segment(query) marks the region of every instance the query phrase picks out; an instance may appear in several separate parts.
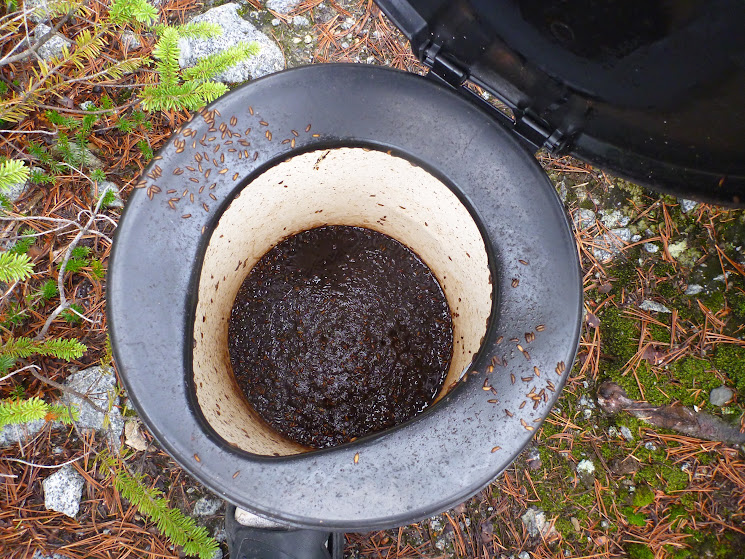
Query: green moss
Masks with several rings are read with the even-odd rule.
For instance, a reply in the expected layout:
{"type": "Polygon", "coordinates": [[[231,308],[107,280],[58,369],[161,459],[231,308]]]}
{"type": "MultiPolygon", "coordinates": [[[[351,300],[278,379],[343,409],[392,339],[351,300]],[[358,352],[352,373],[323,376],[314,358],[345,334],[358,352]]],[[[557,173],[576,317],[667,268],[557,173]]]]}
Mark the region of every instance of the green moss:
{"type": "Polygon", "coordinates": [[[714,313],[721,311],[725,306],[725,296],[723,291],[715,290],[709,293],[702,293],[700,298],[706,307],[710,309],[714,313]]]}
{"type": "Polygon", "coordinates": [[[616,358],[622,365],[632,358],[637,351],[639,335],[639,329],[636,321],[623,315],[621,310],[616,308],[608,308],[602,313],[600,326],[603,345],[603,352],[616,358]]]}
{"type": "Polygon", "coordinates": [[[653,265],[653,271],[655,276],[664,278],[665,277],[673,276],[676,274],[676,270],[674,264],[661,260],[653,265]]]}
{"type": "Polygon", "coordinates": [[[740,324],[745,322],[745,293],[735,289],[732,293],[728,294],[727,299],[729,305],[732,311],[733,316],[740,324]]]}
{"type": "Polygon", "coordinates": [[[632,500],[632,504],[636,507],[643,507],[648,505],[654,502],[655,496],[654,491],[647,485],[641,484],[637,486],[637,487],[632,500]]]}
{"type": "Polygon", "coordinates": [[[628,524],[636,526],[643,527],[646,525],[647,518],[645,515],[635,512],[632,507],[624,507],[620,510],[623,513],[628,524]]]}
{"type": "Polygon", "coordinates": [[[666,483],[665,491],[668,493],[672,493],[681,491],[687,487],[689,483],[689,479],[687,474],[679,468],[675,466],[667,464],[663,464],[661,467],[661,477],[666,483]]]}
{"type": "Polygon", "coordinates": [[[712,360],[714,367],[722,373],[728,376],[735,386],[738,391],[745,396],[745,348],[732,345],[721,345],[715,351],[712,360]]]}
{"type": "Polygon", "coordinates": [[[679,297],[680,293],[679,289],[672,282],[668,281],[664,281],[657,283],[656,289],[658,294],[665,299],[666,304],[674,301],[679,297]]]}
{"type": "Polygon", "coordinates": [[[559,517],[555,522],[554,527],[565,537],[566,537],[574,532],[573,526],[570,520],[564,517],[559,517]]]}
{"type": "Polygon", "coordinates": [[[646,545],[637,543],[631,543],[627,545],[626,550],[630,559],[654,559],[654,554],[646,545]]]}

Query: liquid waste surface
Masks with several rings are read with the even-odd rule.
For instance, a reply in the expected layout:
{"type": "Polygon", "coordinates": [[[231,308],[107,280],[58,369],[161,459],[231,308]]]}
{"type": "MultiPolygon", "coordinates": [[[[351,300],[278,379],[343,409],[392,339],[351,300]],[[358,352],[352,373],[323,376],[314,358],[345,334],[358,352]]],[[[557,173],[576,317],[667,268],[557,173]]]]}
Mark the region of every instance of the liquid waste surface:
{"type": "Polygon", "coordinates": [[[430,404],[442,386],[452,355],[453,340],[451,315],[443,291],[428,267],[408,248],[388,236],[363,228],[344,226],[326,226],[305,231],[284,240],[263,256],[246,277],[235,299],[229,324],[229,353],[238,384],[257,413],[278,432],[303,445],[318,448],[334,446],[385,429],[408,420],[430,404]]]}

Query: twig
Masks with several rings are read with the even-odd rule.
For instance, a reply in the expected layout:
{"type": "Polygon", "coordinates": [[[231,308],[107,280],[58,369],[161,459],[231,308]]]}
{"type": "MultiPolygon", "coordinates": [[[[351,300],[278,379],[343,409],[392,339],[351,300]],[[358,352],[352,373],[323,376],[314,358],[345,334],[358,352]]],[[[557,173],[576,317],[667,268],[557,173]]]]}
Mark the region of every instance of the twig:
{"type": "MultiPolygon", "coordinates": [[[[65,273],[66,267],[71,257],[73,249],[75,248],[80,240],[89,230],[95,221],[105,196],[100,196],[93,211],[85,226],[83,226],[75,237],[68,246],[59,270],[57,281],[60,300],[59,304],[55,309],[48,317],[43,327],[35,339],[40,340],[46,336],[51,325],[56,318],[64,311],[70,307],[71,303],[66,297],[64,285],[65,273]]],[[[80,170],[66,163],[62,164],[76,171],[86,178],[93,184],[96,183],[80,170]]]]}
{"type": "Polygon", "coordinates": [[[51,30],[46,33],[35,43],[30,47],[22,52],[11,56],[6,55],[6,57],[0,59],[0,68],[7,65],[23,60],[33,55],[36,55],[40,47],[50,40],[69,19],[72,15],[72,11],[63,16],[60,20],[51,30]]]}
{"type": "Polygon", "coordinates": [[[67,461],[61,464],[53,465],[43,465],[30,462],[21,459],[11,458],[2,458],[2,460],[10,462],[14,462],[19,463],[33,467],[49,469],[53,469],[60,468],[75,462],[89,455],[93,451],[89,451],[84,454],[76,458],[67,461]]]}
{"type": "Polygon", "coordinates": [[[105,415],[109,412],[95,403],[86,395],[69,387],[65,386],[42,375],[31,369],[32,374],[39,380],[53,387],[82,399],[96,410],[105,415]]]}
{"type": "Polygon", "coordinates": [[[1,378],[0,377],[0,382],[4,381],[21,372],[25,370],[27,370],[31,368],[40,369],[37,365],[30,364],[7,375],[1,378]]]}

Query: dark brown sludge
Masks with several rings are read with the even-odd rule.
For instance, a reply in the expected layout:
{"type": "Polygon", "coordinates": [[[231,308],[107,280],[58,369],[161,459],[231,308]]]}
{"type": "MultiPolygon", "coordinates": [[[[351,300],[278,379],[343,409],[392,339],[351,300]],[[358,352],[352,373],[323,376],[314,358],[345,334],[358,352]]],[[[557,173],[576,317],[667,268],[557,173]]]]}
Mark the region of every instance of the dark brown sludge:
{"type": "Polygon", "coordinates": [[[306,446],[324,448],[380,431],[409,419],[429,405],[441,388],[451,359],[453,342],[451,314],[442,291],[432,273],[413,252],[386,235],[360,228],[343,226],[329,226],[308,230],[283,241],[262,257],[246,278],[236,297],[229,326],[229,349],[235,377],[251,405],[275,430],[306,446]]]}

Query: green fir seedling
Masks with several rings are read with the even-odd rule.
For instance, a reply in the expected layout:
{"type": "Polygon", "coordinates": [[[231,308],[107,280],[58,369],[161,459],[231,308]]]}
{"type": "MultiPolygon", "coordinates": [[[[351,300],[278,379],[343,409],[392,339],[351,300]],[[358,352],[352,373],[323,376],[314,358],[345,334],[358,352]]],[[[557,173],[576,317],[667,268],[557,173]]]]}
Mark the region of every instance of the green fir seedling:
{"type": "Polygon", "coordinates": [[[76,273],[89,265],[89,261],[88,256],[91,251],[90,247],[78,246],[71,251],[70,256],[65,266],[65,273],[76,273]]]}
{"type": "Polygon", "coordinates": [[[157,9],[145,0],[114,0],[109,11],[109,16],[112,22],[117,25],[136,24],[151,24],[157,19],[158,15],[157,9]]]}
{"type": "Polygon", "coordinates": [[[48,421],[61,421],[62,423],[69,424],[78,419],[79,415],[77,407],[61,405],[49,404],[37,397],[32,397],[26,400],[16,399],[18,400],[11,399],[0,402],[0,427],[10,424],[22,424],[41,419],[45,419],[48,421]]]}
{"type": "Polygon", "coordinates": [[[84,309],[80,305],[76,303],[72,303],[68,308],[63,311],[60,315],[65,321],[72,325],[76,325],[81,323],[82,321],[81,315],[84,313],[84,309]]]}
{"type": "Polygon", "coordinates": [[[15,359],[19,358],[24,359],[35,355],[50,356],[68,361],[79,358],[87,351],[87,347],[75,339],[62,339],[52,338],[44,340],[36,340],[26,337],[9,337],[4,344],[0,345],[0,355],[10,356],[15,359]]]}
{"type": "Polygon", "coordinates": [[[4,252],[0,254],[0,281],[9,282],[23,281],[32,275],[33,271],[33,265],[27,254],[16,254],[9,252],[4,252]]]}
{"type": "Polygon", "coordinates": [[[156,68],[159,78],[159,84],[144,88],[142,92],[142,107],[148,111],[196,110],[226,93],[229,89],[224,84],[210,80],[233,65],[258,53],[258,44],[239,43],[200,61],[193,67],[180,71],[178,59],[180,54],[178,43],[180,38],[207,38],[218,34],[222,31],[216,24],[200,23],[192,23],[176,27],[158,27],[160,37],[153,52],[157,60],[156,68]]]}
{"type": "Polygon", "coordinates": [[[10,189],[13,185],[25,183],[29,179],[30,171],[24,162],[16,160],[7,160],[0,163],[0,191],[6,190],[10,189]]]}
{"type": "Polygon", "coordinates": [[[197,555],[202,559],[212,559],[218,548],[218,544],[209,534],[205,528],[197,525],[193,518],[186,516],[177,509],[170,508],[162,492],[154,488],[148,488],[145,484],[141,475],[130,474],[119,461],[105,452],[98,455],[98,468],[101,475],[109,476],[115,488],[120,494],[137,508],[140,513],[150,518],[157,525],[158,529],[176,545],[182,546],[184,553],[188,555],[197,555]]]}

